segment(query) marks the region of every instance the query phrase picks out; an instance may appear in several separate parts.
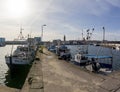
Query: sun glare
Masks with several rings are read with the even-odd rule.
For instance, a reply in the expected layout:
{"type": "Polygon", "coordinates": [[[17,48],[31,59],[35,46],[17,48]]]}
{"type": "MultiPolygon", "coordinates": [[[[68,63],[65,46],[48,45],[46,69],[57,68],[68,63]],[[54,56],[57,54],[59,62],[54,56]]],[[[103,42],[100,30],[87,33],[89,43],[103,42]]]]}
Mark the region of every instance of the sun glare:
{"type": "Polygon", "coordinates": [[[21,17],[25,15],[26,15],[28,8],[26,1],[27,0],[7,0],[6,4],[6,8],[9,15],[9,16],[14,17],[21,17]]]}

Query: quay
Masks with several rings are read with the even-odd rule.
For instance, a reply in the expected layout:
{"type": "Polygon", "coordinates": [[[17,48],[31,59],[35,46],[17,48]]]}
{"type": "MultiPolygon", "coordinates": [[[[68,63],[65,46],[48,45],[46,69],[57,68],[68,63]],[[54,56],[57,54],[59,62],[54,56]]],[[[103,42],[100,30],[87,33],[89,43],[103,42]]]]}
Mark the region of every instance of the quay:
{"type": "MultiPolygon", "coordinates": [[[[64,60],[58,60],[58,57],[53,53],[48,51],[44,47],[43,52],[44,53],[40,53],[39,50],[37,51],[36,58],[30,70],[23,86],[21,90],[15,91],[17,90],[12,91],[8,90],[3,92],[120,92],[120,71],[114,72],[108,75],[96,73],[91,72],[77,66],[71,63],[64,60]]],[[[1,92],[3,91],[0,91],[1,92]]]]}
{"type": "Polygon", "coordinates": [[[19,90],[18,89],[10,88],[11,87],[0,86],[0,92],[19,92],[19,90]]]}
{"type": "Polygon", "coordinates": [[[71,63],[67,62],[63,60],[58,60],[58,58],[55,54],[48,51],[46,50],[48,49],[44,49],[43,53],[37,52],[37,57],[30,71],[23,87],[20,92],[120,92],[120,73],[118,72],[114,72],[108,75],[100,74],[93,73],[85,70],[81,68],[78,66],[74,65],[71,63]],[[39,58],[40,60],[37,59],[39,58]]]}

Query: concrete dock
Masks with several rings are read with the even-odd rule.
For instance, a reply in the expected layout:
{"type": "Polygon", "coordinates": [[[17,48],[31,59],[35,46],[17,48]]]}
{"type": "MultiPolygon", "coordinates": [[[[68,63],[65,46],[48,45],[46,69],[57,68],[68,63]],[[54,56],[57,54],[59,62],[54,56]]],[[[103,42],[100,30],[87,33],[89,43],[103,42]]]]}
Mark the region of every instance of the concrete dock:
{"type": "Polygon", "coordinates": [[[0,92],[19,92],[21,90],[17,89],[4,86],[0,86],[0,92]]]}
{"type": "Polygon", "coordinates": [[[118,72],[114,72],[108,75],[97,74],[95,73],[89,72],[83,69],[82,69],[78,66],[74,65],[71,63],[67,62],[63,60],[58,60],[57,56],[53,53],[49,52],[45,48],[43,53],[37,53],[37,57],[41,58],[39,59],[41,60],[36,60],[33,65],[29,73],[25,83],[21,91],[19,92],[120,92],[120,73],[118,72]]]}
{"type": "Polygon", "coordinates": [[[50,52],[45,49],[44,49],[43,53],[39,53],[41,52],[37,51],[36,59],[33,64],[31,68],[23,86],[21,90],[9,88],[7,87],[0,87],[0,92],[120,92],[120,73],[119,71],[111,73],[112,74],[106,75],[97,73],[97,74],[86,70],[69,62],[62,60],[58,60],[58,58],[55,54],[50,52]]]}

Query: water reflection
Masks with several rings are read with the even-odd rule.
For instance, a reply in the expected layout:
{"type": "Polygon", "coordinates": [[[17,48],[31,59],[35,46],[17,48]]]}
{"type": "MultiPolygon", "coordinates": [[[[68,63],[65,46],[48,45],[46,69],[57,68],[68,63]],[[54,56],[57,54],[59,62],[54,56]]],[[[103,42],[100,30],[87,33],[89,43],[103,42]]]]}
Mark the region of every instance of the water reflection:
{"type": "Polygon", "coordinates": [[[10,52],[11,46],[7,46],[3,47],[0,47],[0,85],[4,85],[4,81],[7,79],[5,79],[6,73],[8,70],[8,68],[5,62],[5,58],[4,58],[7,53],[10,52]]]}
{"type": "Polygon", "coordinates": [[[26,66],[28,67],[22,67],[21,70],[17,70],[15,73],[15,70],[12,74],[12,76],[9,70],[7,72],[5,78],[6,80],[4,82],[6,86],[14,88],[21,89],[24,83],[28,73],[31,66],[26,66]]]}

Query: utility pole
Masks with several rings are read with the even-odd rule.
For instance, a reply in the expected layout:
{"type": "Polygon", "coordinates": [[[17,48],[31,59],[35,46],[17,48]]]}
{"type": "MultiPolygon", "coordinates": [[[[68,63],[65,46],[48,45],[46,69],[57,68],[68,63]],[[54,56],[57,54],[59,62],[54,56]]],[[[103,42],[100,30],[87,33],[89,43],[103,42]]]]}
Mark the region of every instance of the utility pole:
{"type": "Polygon", "coordinates": [[[105,27],[103,27],[103,44],[105,41],[105,27]]]}
{"type": "Polygon", "coordinates": [[[42,29],[41,36],[41,42],[43,39],[43,27],[47,25],[45,24],[41,26],[41,31],[42,29]]]}

